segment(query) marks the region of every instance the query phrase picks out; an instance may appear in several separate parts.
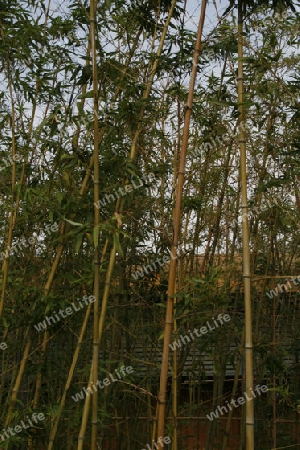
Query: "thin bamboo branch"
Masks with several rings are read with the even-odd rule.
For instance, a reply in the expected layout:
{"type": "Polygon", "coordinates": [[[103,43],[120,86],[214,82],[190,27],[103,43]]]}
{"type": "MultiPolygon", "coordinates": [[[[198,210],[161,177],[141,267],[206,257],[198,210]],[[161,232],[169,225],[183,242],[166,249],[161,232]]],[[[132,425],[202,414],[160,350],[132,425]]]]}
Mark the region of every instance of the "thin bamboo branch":
{"type": "MultiPolygon", "coordinates": [[[[143,93],[142,99],[144,100],[148,99],[151,91],[154,79],[157,69],[159,61],[163,48],[168,29],[174,10],[176,4],[176,0],[173,0],[169,11],[168,16],[165,22],[156,55],[149,78],[146,88],[143,93]]],[[[134,137],[132,141],[130,155],[130,159],[133,160],[136,158],[136,154],[137,150],[136,147],[137,143],[142,127],[142,121],[146,107],[146,101],[140,110],[137,121],[138,123],[136,131],[134,137]]]]}

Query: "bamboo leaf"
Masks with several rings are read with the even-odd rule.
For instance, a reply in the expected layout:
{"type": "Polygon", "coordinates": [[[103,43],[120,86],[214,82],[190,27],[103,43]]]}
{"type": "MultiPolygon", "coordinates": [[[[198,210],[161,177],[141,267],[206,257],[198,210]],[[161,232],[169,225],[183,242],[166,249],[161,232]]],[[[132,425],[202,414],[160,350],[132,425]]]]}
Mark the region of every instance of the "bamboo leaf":
{"type": "Polygon", "coordinates": [[[77,97],[80,99],[93,98],[94,94],[93,90],[89,91],[87,93],[81,94],[77,97]]]}
{"type": "Polygon", "coordinates": [[[158,341],[164,339],[164,333],[165,335],[164,331],[163,331],[158,338],[158,341]]]}
{"type": "Polygon", "coordinates": [[[80,227],[84,226],[84,224],[76,222],[73,221],[68,219],[64,218],[64,220],[72,225],[77,226],[82,226],[80,227]]]}
{"type": "Polygon", "coordinates": [[[76,236],[76,238],[74,248],[75,248],[75,252],[78,252],[82,244],[83,240],[83,238],[84,234],[81,233],[76,236]]]}
{"type": "Polygon", "coordinates": [[[119,237],[119,233],[117,232],[116,231],[113,235],[113,241],[117,251],[123,258],[123,255],[124,257],[123,252],[120,242],[119,237]]]}

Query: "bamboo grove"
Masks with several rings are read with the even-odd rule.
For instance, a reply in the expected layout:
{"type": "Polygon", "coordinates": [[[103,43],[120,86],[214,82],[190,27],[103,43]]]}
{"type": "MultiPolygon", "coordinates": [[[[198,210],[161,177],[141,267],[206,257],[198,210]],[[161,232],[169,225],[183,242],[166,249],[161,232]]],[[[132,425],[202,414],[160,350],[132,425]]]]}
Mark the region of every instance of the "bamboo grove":
{"type": "Polygon", "coordinates": [[[0,0],[0,154],[0,222],[1,226],[0,335],[0,448],[18,450],[86,449],[263,450],[300,447],[300,390],[299,227],[300,205],[299,176],[299,5],[289,0],[212,2],[185,0],[118,1],[0,0]]]}

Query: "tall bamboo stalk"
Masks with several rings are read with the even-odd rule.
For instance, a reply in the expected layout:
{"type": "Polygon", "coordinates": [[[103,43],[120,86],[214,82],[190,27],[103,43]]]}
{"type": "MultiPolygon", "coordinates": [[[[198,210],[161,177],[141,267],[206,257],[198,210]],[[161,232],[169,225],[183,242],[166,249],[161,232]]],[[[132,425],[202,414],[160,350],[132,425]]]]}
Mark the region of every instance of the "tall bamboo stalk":
{"type": "MultiPolygon", "coordinates": [[[[171,256],[169,272],[167,309],[164,332],[164,340],[160,381],[160,386],[158,400],[158,415],[157,438],[164,437],[167,388],[169,351],[169,345],[171,340],[173,317],[173,306],[176,283],[177,251],[179,243],[181,216],[181,207],[184,179],[184,174],[189,134],[189,129],[195,84],[197,72],[197,67],[201,46],[201,41],[206,9],[206,0],[203,0],[201,10],[193,58],[193,66],[191,74],[188,97],[185,109],[184,122],[184,126],[181,152],[180,157],[174,212],[173,236],[171,248],[171,256]]],[[[163,444],[159,443],[159,449],[162,449],[163,444]]]]}
{"type": "MultiPolygon", "coordinates": [[[[99,348],[100,348],[103,332],[110,289],[110,285],[115,263],[116,253],[117,250],[115,245],[113,245],[110,254],[102,299],[101,311],[99,321],[99,332],[98,336],[99,342],[99,348]]],[[[152,66],[147,85],[141,98],[146,101],[149,97],[158,65],[160,56],[161,56],[170,21],[171,21],[176,3],[176,0],[173,0],[166,20],[163,29],[158,48],[156,54],[156,58],[152,66]]],[[[146,103],[145,101],[138,114],[137,126],[132,139],[130,153],[128,157],[128,161],[135,161],[137,154],[137,144],[142,128],[142,121],[146,107],[146,103]]],[[[83,413],[81,426],[78,439],[78,450],[83,450],[83,443],[86,429],[90,400],[90,396],[87,396],[85,400],[85,404],[83,413]]],[[[123,209],[123,199],[118,199],[116,203],[115,214],[121,214],[123,209]]],[[[91,382],[91,376],[90,374],[89,383],[88,387],[91,382]]],[[[120,228],[121,224],[117,226],[120,228]]],[[[93,363],[91,370],[93,370],[93,363]]]]}
{"type": "MultiPolygon", "coordinates": [[[[8,84],[8,88],[11,105],[11,130],[12,136],[11,140],[12,160],[12,171],[11,194],[11,211],[9,217],[9,222],[7,242],[7,248],[11,248],[16,215],[15,201],[16,171],[16,162],[14,158],[16,154],[16,134],[15,132],[16,128],[15,105],[13,94],[13,90],[11,70],[10,62],[8,57],[6,54],[7,76],[8,84]]],[[[8,279],[8,258],[4,258],[2,269],[3,271],[3,278],[1,294],[0,303],[0,320],[3,314],[5,295],[8,279]]],[[[1,26],[1,20],[0,22],[0,27],[1,37],[4,43],[5,41],[4,31],[1,26]]]]}
{"type": "MultiPolygon", "coordinates": [[[[245,338],[246,372],[245,376],[246,380],[246,391],[248,398],[252,398],[251,391],[253,387],[253,354],[252,331],[251,289],[250,288],[250,261],[249,238],[248,210],[247,201],[247,184],[246,161],[246,144],[244,127],[245,121],[245,116],[243,104],[243,36],[243,4],[242,0],[238,0],[238,92],[238,99],[239,121],[239,134],[240,156],[240,173],[242,196],[241,210],[243,219],[242,224],[243,263],[244,302],[245,304],[245,338]]],[[[245,420],[246,434],[246,450],[254,450],[254,408],[253,399],[246,402],[245,406],[246,416],[245,420]]]]}
{"type": "MultiPolygon", "coordinates": [[[[172,444],[173,450],[178,450],[178,434],[177,432],[178,422],[177,418],[178,414],[178,368],[177,359],[178,357],[177,348],[175,348],[173,354],[172,380],[172,392],[173,396],[172,401],[173,427],[173,440],[172,444]]],[[[177,166],[176,162],[178,159],[178,154],[180,150],[180,118],[179,101],[178,104],[178,140],[177,144],[175,148],[174,157],[174,167],[173,192],[175,193],[176,182],[176,178],[175,173],[176,175],[177,166]]],[[[174,323],[174,332],[177,333],[177,322],[175,318],[174,323]]],[[[174,301],[175,309],[177,300],[175,296],[174,301]]],[[[174,294],[176,293],[176,285],[175,287],[174,294]]]]}
{"type": "MultiPolygon", "coordinates": [[[[95,0],[90,0],[90,39],[92,62],[94,114],[94,198],[94,227],[99,235],[99,229],[100,217],[98,205],[99,197],[99,138],[98,131],[99,127],[98,122],[98,74],[96,54],[96,4],[95,0]]],[[[95,298],[94,305],[94,320],[93,343],[93,361],[92,365],[93,369],[92,376],[92,381],[95,387],[97,385],[98,375],[99,353],[99,335],[98,331],[99,313],[99,309],[100,269],[100,261],[98,239],[97,240],[94,253],[94,294],[95,298]]],[[[91,450],[96,450],[97,442],[98,407],[98,390],[96,390],[93,395],[92,408],[92,427],[91,450]]]]}

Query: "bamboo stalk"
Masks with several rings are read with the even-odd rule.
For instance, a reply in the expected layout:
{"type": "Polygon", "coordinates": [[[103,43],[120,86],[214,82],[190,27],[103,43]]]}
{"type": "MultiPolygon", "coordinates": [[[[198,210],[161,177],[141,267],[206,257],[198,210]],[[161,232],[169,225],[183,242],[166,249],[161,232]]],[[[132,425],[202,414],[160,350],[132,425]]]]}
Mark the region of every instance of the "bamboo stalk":
{"type": "MultiPolygon", "coordinates": [[[[25,350],[21,364],[12,393],[12,395],[9,410],[6,420],[7,423],[10,423],[10,416],[13,411],[17,398],[28,357],[28,352],[32,344],[30,339],[25,346],[25,350]]],[[[8,240],[8,245],[11,246],[12,234],[14,228],[20,201],[21,190],[20,189],[15,200],[15,207],[10,216],[10,224],[8,240]]],[[[0,314],[0,318],[3,311],[6,283],[8,272],[8,260],[4,260],[3,266],[4,276],[3,288],[1,293],[0,314]]],[[[35,394],[33,401],[33,408],[36,408],[38,403],[39,393],[41,386],[41,375],[40,371],[37,375],[35,394]]],[[[12,103],[12,136],[13,140],[12,151],[14,157],[15,151],[14,127],[15,119],[14,106],[12,103]]],[[[28,139],[32,135],[33,124],[36,108],[36,103],[34,100],[33,105],[33,109],[28,134],[28,139]]],[[[48,290],[48,283],[50,279],[50,286],[53,280],[54,274],[58,265],[55,260],[52,269],[55,267],[54,272],[52,270],[45,287],[47,296],[48,290]]],[[[12,185],[15,186],[16,178],[16,171],[15,162],[13,158],[13,168],[12,185]]],[[[25,178],[25,162],[24,162],[20,179],[20,185],[24,184],[25,178]]],[[[42,347],[42,351],[46,351],[46,344],[48,340],[48,332],[46,332],[43,339],[42,347]]],[[[12,100],[12,87],[10,79],[8,75],[10,96],[12,100]]],[[[50,0],[49,1],[45,21],[45,27],[47,21],[50,5],[50,0]]],[[[7,60],[8,68],[8,73],[10,73],[9,59],[7,60]]],[[[36,90],[40,89],[38,81],[36,84],[36,90]]],[[[32,441],[29,441],[29,448],[32,448],[32,441]]],[[[62,224],[60,229],[64,230],[64,224],[62,224]]],[[[1,28],[1,33],[4,40],[3,31],[1,28]]],[[[58,259],[60,259],[60,254],[58,259]]]]}
{"type": "MultiPolygon", "coordinates": [[[[99,323],[99,349],[101,344],[104,325],[105,321],[111,281],[112,276],[115,263],[116,253],[117,250],[115,245],[113,245],[110,254],[108,269],[105,282],[99,323]]],[[[176,0],[173,0],[168,16],[165,23],[156,55],[157,56],[153,64],[149,80],[142,96],[143,100],[148,99],[150,94],[155,74],[158,66],[159,58],[162,52],[165,39],[169,24],[171,20],[176,3],[176,0]]],[[[138,123],[132,140],[130,152],[128,159],[133,162],[136,159],[137,151],[137,143],[142,127],[142,121],[146,107],[146,103],[145,101],[143,106],[142,106],[138,115],[138,123]]],[[[82,450],[85,434],[91,397],[87,396],[85,402],[81,426],[78,439],[78,450],[82,450]]],[[[115,214],[121,214],[123,210],[123,200],[118,199],[116,203],[115,214]]],[[[91,382],[91,375],[89,381],[89,387],[91,382]]],[[[118,228],[120,228],[122,224],[118,224],[118,228]]],[[[94,370],[92,363],[91,370],[94,370]]]]}
{"type": "MultiPolygon", "coordinates": [[[[14,408],[14,407],[20,387],[23,374],[25,370],[29,349],[31,348],[32,342],[30,338],[26,345],[25,350],[22,361],[12,394],[11,404],[10,407],[5,424],[10,423],[10,415],[14,408]]],[[[54,261],[46,284],[44,288],[44,294],[46,297],[49,293],[54,279],[54,276],[58,268],[59,263],[64,247],[62,244],[60,244],[54,261]]],[[[39,388],[40,384],[39,377],[38,373],[37,386],[35,391],[34,404],[37,405],[37,401],[39,393],[39,388]]],[[[46,344],[48,340],[49,334],[48,330],[44,334],[42,346],[43,350],[46,351],[46,344]]],[[[63,232],[65,228],[65,224],[62,224],[61,231],[63,232]]]]}
{"type": "MultiPolygon", "coordinates": [[[[37,409],[39,398],[40,391],[42,384],[42,377],[41,368],[37,374],[35,389],[35,393],[33,401],[32,409],[35,410],[37,409]]],[[[48,334],[47,331],[44,335],[43,340],[41,347],[41,358],[40,356],[39,361],[40,367],[42,364],[44,355],[45,355],[47,347],[48,338],[48,334]]],[[[28,437],[28,444],[27,442],[28,449],[26,450],[32,450],[33,448],[33,436],[28,437]]],[[[41,339],[39,335],[39,343],[41,339]]],[[[34,435],[36,430],[33,430],[34,435]]]]}
{"type": "Polygon", "coordinates": [[[25,349],[19,371],[16,380],[14,387],[12,391],[12,395],[9,407],[8,412],[4,425],[4,428],[8,426],[12,418],[13,412],[21,382],[23,374],[25,370],[27,360],[31,346],[32,342],[31,340],[28,340],[26,344],[25,349]]]}
{"type": "Polygon", "coordinates": [[[71,383],[78,358],[81,345],[83,341],[83,337],[86,330],[91,309],[91,302],[87,309],[78,340],[77,346],[73,358],[72,363],[70,368],[62,397],[60,403],[55,422],[51,430],[48,446],[48,450],[52,450],[53,448],[55,437],[57,433],[59,423],[63,409],[65,405],[66,400],[66,396],[71,383]]]}
{"type": "MultiPolygon", "coordinates": [[[[198,60],[201,48],[201,39],[205,16],[206,4],[206,0],[203,0],[201,10],[193,58],[193,66],[191,74],[188,97],[185,111],[183,136],[178,175],[178,179],[176,191],[176,199],[174,211],[174,215],[173,236],[171,250],[171,257],[169,271],[168,294],[167,307],[164,334],[164,339],[160,383],[158,402],[158,415],[157,438],[164,437],[167,388],[169,351],[169,346],[171,339],[173,316],[173,296],[175,292],[176,278],[177,256],[177,252],[179,241],[181,210],[181,205],[183,189],[185,164],[189,134],[189,129],[195,82],[196,80],[198,60]]],[[[159,443],[159,449],[163,449],[162,444],[159,443]]]]}
{"type": "MultiPolygon", "coordinates": [[[[252,331],[251,289],[250,284],[250,261],[249,238],[248,210],[247,201],[246,145],[244,128],[245,120],[245,116],[243,104],[243,11],[243,4],[242,0],[238,0],[238,99],[239,121],[239,134],[240,156],[240,171],[242,195],[242,203],[241,207],[243,220],[242,221],[243,264],[244,299],[245,305],[245,344],[246,366],[246,392],[249,398],[251,398],[251,390],[253,387],[253,354],[252,331]]],[[[254,450],[254,409],[253,400],[246,402],[245,408],[246,412],[246,418],[245,422],[246,432],[246,450],[254,450]]]]}
{"type": "MultiPolygon", "coordinates": [[[[12,413],[17,397],[19,391],[27,360],[28,354],[27,348],[31,348],[32,341],[28,341],[26,348],[16,381],[12,393],[12,397],[10,407],[6,421],[8,424],[10,421],[10,414],[12,413]]],[[[47,295],[50,291],[56,270],[57,270],[62,253],[65,245],[59,244],[54,262],[46,284],[44,290],[44,294],[47,295]]],[[[3,266],[4,274],[4,280],[1,297],[0,310],[0,317],[3,310],[5,289],[5,281],[8,275],[8,261],[4,260],[3,266]]],[[[88,180],[91,174],[91,168],[93,165],[94,159],[92,156],[89,169],[88,168],[79,193],[79,199],[82,196],[86,188],[88,180]]],[[[41,384],[40,373],[38,376],[34,400],[34,404],[37,405],[38,398],[41,384]]],[[[61,233],[66,235],[70,227],[63,222],[61,225],[61,233]]],[[[48,331],[44,334],[42,346],[46,352],[46,345],[49,336],[48,331]]],[[[133,48],[136,48],[141,31],[139,29],[133,48]]],[[[12,227],[11,230],[11,238],[9,234],[8,246],[11,244],[12,236],[12,227]]],[[[114,97],[116,99],[121,89],[118,87],[114,97]]],[[[128,60],[127,69],[129,66],[129,62],[133,52],[131,50],[128,60]]],[[[122,79],[126,76],[126,71],[124,71],[122,75],[122,79]]],[[[102,139],[104,135],[104,127],[101,131],[102,139]]],[[[30,131],[32,131],[33,118],[30,127],[30,131]]],[[[0,32],[3,32],[2,28],[0,32]]],[[[16,216],[16,210],[14,215],[16,216]]],[[[98,327],[98,320],[97,325],[98,327]]],[[[24,171],[24,165],[23,170],[24,171]]]]}
{"type": "MultiPolygon", "coordinates": [[[[276,407],[276,367],[275,365],[274,370],[272,383],[272,387],[274,390],[272,394],[272,416],[273,420],[272,429],[272,443],[274,448],[278,447],[277,446],[277,431],[276,414],[277,416],[276,407]]],[[[277,304],[275,297],[273,299],[273,304],[272,325],[272,343],[273,355],[277,354],[276,353],[276,302],[277,304]]]]}
{"type": "MultiPolygon", "coordinates": [[[[173,450],[178,450],[178,432],[177,434],[178,424],[177,420],[178,412],[178,358],[177,347],[175,346],[173,353],[172,381],[172,396],[173,394],[172,403],[173,429],[173,439],[172,444],[173,450]]],[[[177,168],[177,163],[180,150],[181,137],[180,132],[180,124],[181,120],[180,111],[180,103],[178,98],[177,106],[178,104],[177,115],[178,125],[177,142],[174,153],[174,168],[173,187],[172,191],[174,196],[176,190],[177,168]]],[[[177,322],[175,318],[174,323],[174,333],[177,334],[177,322]]],[[[175,296],[174,301],[174,305],[176,309],[177,300],[175,296]]],[[[186,223],[186,228],[187,230],[188,217],[186,223]]],[[[174,292],[176,294],[176,286],[174,292]]]]}
{"type": "MultiPolygon", "coordinates": [[[[7,247],[11,247],[13,235],[14,223],[14,213],[15,209],[14,205],[15,199],[16,171],[16,163],[15,159],[16,151],[16,145],[15,130],[16,126],[15,111],[15,103],[13,97],[13,91],[11,75],[11,71],[10,62],[8,56],[6,56],[8,86],[11,107],[11,127],[12,139],[11,143],[12,157],[12,172],[11,195],[11,211],[9,217],[9,224],[7,242],[7,247]]],[[[8,258],[4,258],[2,269],[3,273],[3,278],[1,294],[0,303],[0,320],[2,317],[4,306],[5,295],[8,279],[8,258]]],[[[5,39],[3,28],[1,26],[1,20],[0,24],[1,36],[4,43],[5,39]]]]}
{"type": "MultiPolygon", "coordinates": [[[[100,349],[102,340],[107,308],[108,301],[110,288],[110,284],[115,262],[116,252],[116,248],[114,244],[110,253],[109,267],[107,271],[102,302],[101,308],[101,312],[97,330],[98,334],[98,344],[100,349]]],[[[90,396],[86,396],[85,403],[83,412],[81,428],[79,433],[78,442],[78,450],[82,450],[84,441],[89,410],[90,404],[90,396]]],[[[94,368],[92,362],[88,386],[87,390],[91,385],[94,368]]]]}
{"type": "MultiPolygon", "coordinates": [[[[98,104],[98,74],[96,54],[96,4],[95,0],[90,0],[90,40],[92,61],[94,117],[94,175],[94,226],[99,237],[99,231],[100,217],[98,205],[99,197],[99,185],[100,181],[99,176],[99,143],[98,104]]],[[[93,345],[92,382],[96,387],[98,378],[99,352],[99,335],[98,331],[99,313],[100,266],[99,247],[98,238],[94,252],[94,295],[95,299],[94,304],[94,318],[93,345]]],[[[91,450],[96,450],[97,442],[98,408],[98,390],[96,390],[93,395],[92,408],[92,425],[91,450]]]]}
{"type": "MultiPolygon", "coordinates": [[[[235,370],[234,381],[231,396],[231,401],[233,400],[236,395],[238,387],[239,375],[241,367],[242,361],[242,356],[244,345],[244,340],[245,334],[243,328],[242,335],[240,345],[238,350],[239,356],[240,356],[235,370]]],[[[221,450],[226,450],[229,436],[230,430],[231,421],[233,413],[233,409],[231,407],[227,417],[226,424],[224,439],[223,438],[222,446],[221,450]]]]}
{"type": "MultiPolygon", "coordinates": [[[[178,412],[178,377],[177,356],[178,358],[177,352],[177,348],[176,345],[173,354],[173,360],[172,383],[172,388],[173,396],[172,403],[173,425],[173,434],[172,449],[174,450],[178,450],[178,424],[177,420],[178,412]]],[[[174,331],[176,334],[177,330],[177,323],[175,319],[174,321],[174,331]]],[[[176,297],[174,300],[174,305],[176,305],[176,297]]]]}
{"type": "MultiPolygon", "coordinates": [[[[59,244],[57,248],[56,256],[54,261],[47,281],[44,290],[44,296],[48,295],[51,289],[55,274],[59,265],[59,262],[63,252],[64,248],[64,244],[59,244]]],[[[22,364],[19,372],[16,383],[13,389],[12,402],[12,408],[15,403],[20,386],[21,381],[24,371],[27,357],[24,353],[23,359],[24,363],[24,368],[22,364]],[[19,375],[21,376],[19,381],[19,375]]],[[[91,174],[91,169],[90,169],[93,165],[93,157],[91,159],[90,167],[87,169],[86,174],[79,192],[79,199],[81,198],[87,186],[88,180],[91,174]]],[[[60,225],[61,234],[67,235],[70,227],[63,222],[60,225]]],[[[35,393],[34,402],[37,406],[37,401],[39,393],[39,387],[41,384],[40,380],[38,381],[40,374],[38,374],[37,383],[37,387],[35,393]]],[[[45,331],[43,339],[43,348],[46,352],[46,344],[48,340],[49,336],[48,331],[45,331]]],[[[2,301],[0,308],[4,306],[2,301]]],[[[104,134],[104,128],[103,131],[102,138],[104,134]]],[[[9,421],[9,415],[7,419],[9,421]]],[[[30,345],[31,347],[31,340],[30,345]]]]}
{"type": "MultiPolygon", "coordinates": [[[[142,99],[144,100],[148,99],[150,94],[154,79],[157,69],[159,61],[159,57],[161,56],[162,51],[168,29],[173,13],[176,4],[176,0],[172,0],[172,3],[169,11],[168,16],[164,25],[158,48],[156,53],[156,57],[154,62],[152,68],[146,88],[143,93],[142,99]]],[[[137,122],[138,124],[132,141],[130,154],[129,159],[131,160],[135,160],[137,151],[136,145],[142,128],[142,120],[146,107],[146,101],[141,108],[138,117],[137,122]]]]}

